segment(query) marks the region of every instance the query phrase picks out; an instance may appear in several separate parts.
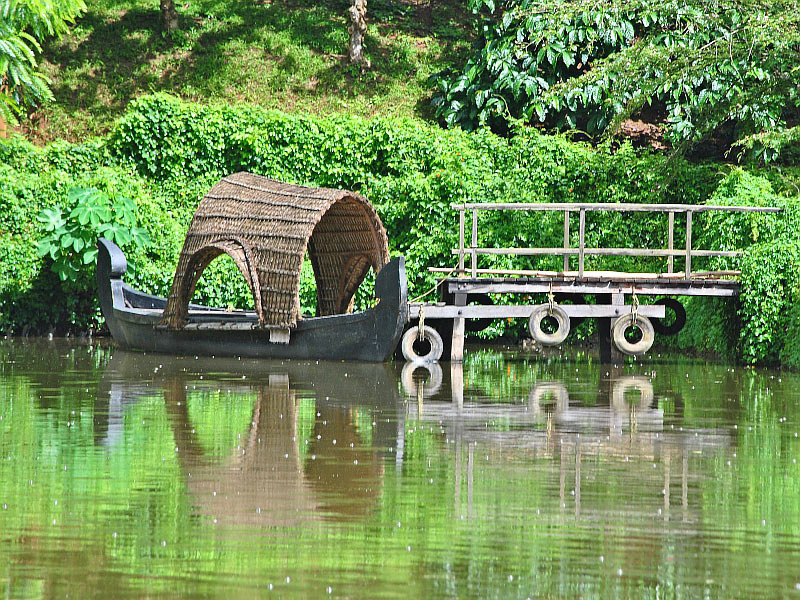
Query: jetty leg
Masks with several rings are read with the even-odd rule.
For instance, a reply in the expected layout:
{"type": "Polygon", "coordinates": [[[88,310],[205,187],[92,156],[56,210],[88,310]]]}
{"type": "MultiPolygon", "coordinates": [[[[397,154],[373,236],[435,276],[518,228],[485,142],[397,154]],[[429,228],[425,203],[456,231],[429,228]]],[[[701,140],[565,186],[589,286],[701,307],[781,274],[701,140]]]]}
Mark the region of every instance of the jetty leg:
{"type": "MultiPolygon", "coordinates": [[[[598,318],[598,325],[599,345],[600,359],[601,363],[607,363],[618,362],[622,360],[622,354],[614,345],[611,338],[611,329],[615,320],[614,318],[598,318]]],[[[596,297],[596,303],[601,304],[624,305],[624,294],[598,294],[596,297]]]]}
{"type": "MultiPolygon", "coordinates": [[[[465,319],[462,317],[457,317],[453,319],[453,326],[451,350],[451,361],[458,362],[463,361],[463,355],[465,328],[465,319]]],[[[453,303],[457,306],[466,306],[467,294],[455,294],[453,303]]]]}

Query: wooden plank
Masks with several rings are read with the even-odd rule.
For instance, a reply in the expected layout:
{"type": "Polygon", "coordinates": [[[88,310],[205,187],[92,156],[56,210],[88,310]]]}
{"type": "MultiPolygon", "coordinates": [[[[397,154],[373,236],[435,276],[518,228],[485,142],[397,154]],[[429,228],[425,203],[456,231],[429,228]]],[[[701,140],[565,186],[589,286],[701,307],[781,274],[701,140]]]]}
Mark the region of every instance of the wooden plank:
{"type": "Polygon", "coordinates": [[[668,273],[672,273],[674,269],[674,259],[671,253],[674,249],[674,224],[675,212],[668,212],[668,249],[670,252],[668,259],[668,273]]]}
{"type": "Polygon", "coordinates": [[[453,203],[450,208],[461,210],[515,210],[538,211],[577,211],[581,210],[623,212],[707,212],[711,211],[732,212],[749,212],[778,213],[784,209],[773,207],[736,206],[704,205],[680,204],[647,204],[625,203],[471,203],[461,204],[453,203]]]}
{"type": "MultiPolygon", "coordinates": [[[[669,280],[665,279],[657,281],[637,281],[637,294],[642,295],[728,297],[734,297],[739,295],[740,286],[738,282],[722,280],[712,281],[701,281],[669,280]]],[[[476,281],[452,280],[446,284],[451,293],[458,291],[473,294],[485,293],[504,294],[516,294],[547,293],[551,286],[551,281],[536,281],[510,280],[502,281],[480,280],[476,281]]],[[[552,291],[579,294],[594,294],[625,293],[629,291],[631,285],[618,281],[552,281],[552,291]]]]}
{"type": "Polygon", "coordinates": [[[217,322],[199,323],[186,323],[183,329],[187,330],[212,331],[217,331],[222,330],[226,331],[231,330],[252,330],[258,328],[258,323],[227,322],[221,321],[215,321],[217,322]]]}
{"type": "MultiPolygon", "coordinates": [[[[433,305],[424,305],[425,319],[448,319],[481,318],[497,319],[510,318],[528,318],[537,305],[499,305],[443,306],[433,305]]],[[[558,304],[571,317],[618,317],[632,312],[632,306],[623,304],[623,294],[612,294],[615,298],[619,297],[619,304],[609,305],[580,305],[558,304]]],[[[655,318],[665,318],[665,305],[640,305],[638,313],[643,316],[655,318]]],[[[421,305],[413,304],[409,306],[409,315],[412,320],[418,318],[421,305]]]]}
{"type": "Polygon", "coordinates": [[[478,211],[473,209],[472,214],[472,225],[471,262],[472,276],[475,277],[477,268],[477,227],[478,223],[477,218],[478,211]]]}
{"type": "MultiPolygon", "coordinates": [[[[463,355],[465,328],[465,319],[462,317],[453,318],[453,328],[451,342],[451,361],[455,362],[459,362],[463,361],[463,355]]],[[[467,294],[463,293],[456,293],[454,296],[454,304],[458,307],[465,307],[467,298],[467,294]]]]}
{"type": "Polygon", "coordinates": [[[570,249],[569,240],[569,221],[570,213],[567,209],[564,212],[564,226],[563,230],[564,244],[563,269],[566,272],[569,268],[569,254],[567,253],[570,249]]]}
{"type": "Polygon", "coordinates": [[[458,271],[460,274],[464,272],[464,245],[465,213],[462,207],[459,214],[459,250],[458,271]]]}
{"type": "Polygon", "coordinates": [[[283,344],[288,344],[290,340],[290,330],[287,328],[283,329],[269,329],[269,339],[270,343],[283,344]]]}
{"type": "MultiPolygon", "coordinates": [[[[627,248],[583,248],[584,255],[616,256],[637,256],[648,257],[685,256],[686,250],[627,248]]],[[[521,256],[534,255],[577,255],[581,252],[579,248],[572,249],[562,248],[475,248],[470,251],[480,255],[517,255],[521,256]]],[[[712,256],[729,257],[737,257],[743,255],[742,251],[693,250],[692,257],[708,257],[712,256]]],[[[459,254],[459,249],[451,249],[453,255],[459,254]]]]}
{"type": "Polygon", "coordinates": [[[585,239],[585,217],[586,211],[581,208],[579,215],[579,266],[578,264],[579,277],[583,277],[584,267],[585,239]]]}
{"type": "Polygon", "coordinates": [[[692,250],[691,246],[692,230],[692,211],[688,211],[686,214],[686,248],[685,271],[685,279],[691,279],[691,268],[692,250]]]}
{"type": "MultiPolygon", "coordinates": [[[[667,273],[641,273],[610,271],[585,271],[583,279],[599,278],[624,280],[651,279],[685,279],[685,274],[681,272],[667,273]]],[[[578,271],[561,271],[497,269],[477,269],[477,275],[503,275],[507,276],[514,275],[530,277],[539,277],[581,279],[578,271]]],[[[737,277],[741,275],[741,270],[729,270],[725,271],[692,271],[692,280],[715,280],[724,277],[737,277]]],[[[429,272],[451,273],[453,269],[437,267],[428,267],[429,272]]]]}

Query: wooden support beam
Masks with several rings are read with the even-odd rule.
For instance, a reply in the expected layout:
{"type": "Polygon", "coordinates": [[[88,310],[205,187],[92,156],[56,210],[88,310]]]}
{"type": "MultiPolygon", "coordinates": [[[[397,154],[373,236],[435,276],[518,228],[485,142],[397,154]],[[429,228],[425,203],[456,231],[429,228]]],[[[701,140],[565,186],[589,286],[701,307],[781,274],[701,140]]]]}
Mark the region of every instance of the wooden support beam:
{"type": "Polygon", "coordinates": [[[563,266],[563,270],[565,271],[569,270],[569,255],[568,253],[570,249],[569,236],[569,223],[570,211],[566,210],[564,212],[564,247],[563,266]]]}
{"type": "Polygon", "coordinates": [[[585,241],[585,216],[586,212],[585,209],[581,209],[579,215],[579,264],[578,268],[579,278],[582,278],[584,274],[584,263],[585,241]]]}
{"type": "MultiPolygon", "coordinates": [[[[451,361],[456,362],[463,362],[463,356],[465,329],[465,321],[464,317],[457,317],[453,319],[453,327],[451,349],[451,361]]],[[[466,307],[467,294],[463,293],[456,293],[454,296],[454,302],[456,307],[466,307]]]]}
{"type": "MultiPolygon", "coordinates": [[[[685,250],[665,249],[621,248],[583,248],[583,255],[621,256],[632,256],[655,257],[666,256],[670,257],[677,256],[685,256],[685,250]]],[[[471,252],[478,254],[489,255],[577,255],[581,252],[579,248],[483,248],[470,248],[471,252]]],[[[697,257],[719,256],[724,257],[737,257],[743,255],[742,251],[692,250],[692,256],[697,257]]],[[[451,249],[452,254],[457,255],[461,251],[458,249],[451,249]]]]}
{"type": "Polygon", "coordinates": [[[463,208],[459,211],[459,246],[458,273],[463,275],[464,271],[464,246],[465,216],[465,212],[463,208]]]}
{"type": "Polygon", "coordinates": [[[473,209],[472,214],[472,232],[471,249],[472,247],[471,256],[471,264],[472,276],[475,277],[477,276],[477,229],[478,221],[477,217],[478,211],[473,209]]]}
{"type": "Polygon", "coordinates": [[[668,273],[673,273],[674,267],[674,259],[672,254],[671,254],[674,249],[674,222],[675,212],[668,212],[668,249],[670,253],[668,257],[668,273]]]}
{"type": "Polygon", "coordinates": [[[689,280],[691,276],[692,242],[692,211],[687,211],[686,216],[686,244],[685,275],[685,279],[689,280]]]}
{"type": "Polygon", "coordinates": [[[768,207],[739,206],[703,205],[681,204],[648,204],[626,203],[469,203],[461,204],[453,203],[450,207],[457,210],[513,210],[536,211],[578,211],[582,210],[620,212],[706,212],[710,211],[733,212],[751,212],[774,213],[782,212],[782,208],[768,207]]]}
{"type": "MultiPolygon", "coordinates": [[[[561,292],[573,294],[594,294],[625,293],[629,291],[632,281],[608,280],[584,281],[539,279],[535,280],[521,279],[495,279],[461,280],[451,279],[445,285],[449,293],[489,294],[518,294],[547,293],[551,288],[556,293],[561,292]]],[[[672,280],[665,279],[661,280],[635,280],[637,293],[641,296],[653,295],[668,296],[701,296],[734,297],[739,295],[740,285],[738,281],[722,280],[712,280],[708,281],[698,280],[687,281],[683,279],[672,280]]]]}
{"type": "MultiPolygon", "coordinates": [[[[496,319],[513,318],[528,318],[537,305],[481,305],[459,306],[427,304],[424,309],[426,319],[449,319],[480,318],[496,319]]],[[[619,317],[632,312],[632,306],[623,304],[614,305],[604,304],[582,305],[558,304],[570,317],[603,318],[619,317]]],[[[665,318],[665,306],[660,304],[640,305],[638,314],[650,318],[665,318]]],[[[416,319],[419,315],[421,304],[409,304],[409,319],[416,319]]],[[[622,297],[622,294],[614,294],[615,298],[622,297]]]]}

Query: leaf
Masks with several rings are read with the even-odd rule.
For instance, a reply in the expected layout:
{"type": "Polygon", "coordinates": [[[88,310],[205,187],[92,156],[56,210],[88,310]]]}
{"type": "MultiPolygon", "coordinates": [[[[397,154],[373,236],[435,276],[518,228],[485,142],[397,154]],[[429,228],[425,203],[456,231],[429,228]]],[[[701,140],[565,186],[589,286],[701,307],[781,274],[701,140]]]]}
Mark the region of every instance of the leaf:
{"type": "Polygon", "coordinates": [[[62,228],[66,222],[63,217],[60,206],[52,209],[47,208],[42,210],[37,217],[37,220],[45,224],[45,230],[49,232],[53,232],[62,228]]]}
{"type": "Polygon", "coordinates": [[[98,248],[91,248],[84,251],[82,258],[83,265],[87,265],[95,261],[96,257],[98,253],[98,248]]]}

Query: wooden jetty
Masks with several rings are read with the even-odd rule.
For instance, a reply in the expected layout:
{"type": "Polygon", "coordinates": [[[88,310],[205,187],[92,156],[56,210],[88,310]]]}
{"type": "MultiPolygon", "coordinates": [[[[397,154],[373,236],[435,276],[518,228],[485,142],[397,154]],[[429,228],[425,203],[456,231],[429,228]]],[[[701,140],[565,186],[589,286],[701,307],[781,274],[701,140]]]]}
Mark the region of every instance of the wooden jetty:
{"type": "MultiPolygon", "coordinates": [[[[782,209],[769,207],[670,204],[534,203],[468,203],[451,205],[459,214],[459,245],[451,251],[457,259],[456,267],[431,267],[429,271],[446,275],[439,281],[439,302],[409,304],[409,319],[422,322],[405,335],[402,346],[407,359],[415,360],[413,336],[431,335],[432,351],[449,350],[449,360],[462,361],[466,319],[530,318],[533,337],[545,345],[561,343],[568,332],[570,319],[599,318],[601,358],[609,361],[619,349],[627,354],[639,354],[650,348],[654,331],[667,334],[674,333],[664,323],[666,306],[672,308],[678,320],[685,319],[685,312],[675,296],[735,297],[740,291],[739,270],[693,270],[693,260],[714,257],[736,258],[743,253],[738,250],[716,250],[697,248],[693,245],[692,218],[697,213],[718,212],[777,213],[782,209]],[[502,248],[484,247],[479,244],[478,214],[482,211],[518,211],[563,212],[563,247],[502,248]],[[586,216],[595,212],[608,212],[666,214],[665,248],[599,248],[586,246],[586,216]],[[649,273],[587,270],[587,256],[666,258],[666,271],[649,273]],[[562,269],[557,271],[480,268],[479,257],[487,255],[563,257],[562,269]],[[547,304],[469,304],[488,295],[526,295],[548,293],[547,304]],[[563,336],[545,334],[535,329],[546,316],[556,317],[563,336]],[[644,341],[627,343],[630,326],[641,328],[644,341]],[[680,242],[675,239],[676,215],[685,226],[685,240],[680,242]],[[577,246],[572,243],[570,228],[577,212],[578,225],[577,246]],[[639,303],[639,296],[660,297],[656,304],[639,303]],[[467,213],[471,213],[471,238],[467,240],[467,213]],[[560,304],[558,299],[571,299],[572,304],[560,304]],[[585,296],[592,296],[595,303],[586,303],[585,296]],[[683,271],[676,271],[676,262],[682,263],[683,271]],[[577,256],[577,266],[571,261],[577,256]]],[[[679,330],[683,323],[677,323],[673,329],[679,330]]]]}

